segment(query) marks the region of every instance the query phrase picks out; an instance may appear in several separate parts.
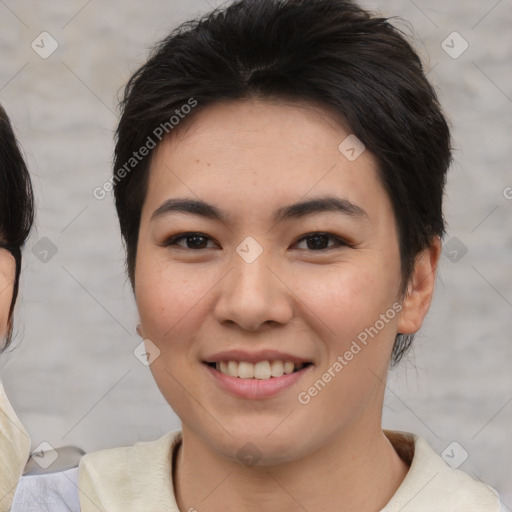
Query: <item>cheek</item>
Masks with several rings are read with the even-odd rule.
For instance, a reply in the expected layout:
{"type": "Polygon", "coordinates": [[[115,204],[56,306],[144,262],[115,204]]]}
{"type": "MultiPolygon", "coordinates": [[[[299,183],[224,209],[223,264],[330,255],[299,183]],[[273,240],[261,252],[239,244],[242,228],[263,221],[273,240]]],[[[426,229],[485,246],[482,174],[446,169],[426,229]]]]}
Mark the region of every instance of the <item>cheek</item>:
{"type": "Polygon", "coordinates": [[[191,351],[194,347],[190,339],[197,327],[196,316],[201,305],[197,300],[204,295],[208,288],[202,280],[183,271],[179,265],[171,266],[155,260],[149,261],[142,257],[137,262],[137,268],[135,278],[135,295],[143,336],[159,348],[159,355],[150,366],[150,370],[159,389],[174,411],[181,418],[187,415],[190,398],[185,390],[190,386],[183,387],[197,362],[191,351]]]}
{"type": "Polygon", "coordinates": [[[4,272],[0,271],[0,339],[6,335],[7,331],[8,315],[11,304],[13,292],[13,287],[14,273],[4,272]]]}
{"type": "Polygon", "coordinates": [[[144,336],[152,341],[163,351],[169,350],[172,343],[172,351],[180,350],[197,326],[197,315],[201,312],[208,294],[218,280],[212,273],[212,269],[208,270],[200,265],[182,264],[171,264],[154,257],[150,259],[142,257],[137,263],[135,279],[135,296],[144,336]]]}
{"type": "Polygon", "coordinates": [[[194,285],[174,271],[160,272],[157,267],[151,271],[136,273],[136,300],[144,335],[159,345],[166,333],[172,330],[180,318],[184,316],[191,307],[194,285]]]}
{"type": "Polygon", "coordinates": [[[309,316],[317,321],[319,328],[330,342],[340,348],[355,337],[367,327],[372,325],[393,305],[399,281],[399,264],[394,265],[390,268],[384,269],[382,263],[369,261],[369,259],[361,258],[356,262],[345,262],[326,271],[325,267],[309,268],[307,272],[298,273],[293,288],[299,298],[307,307],[304,311],[310,311],[309,316]]]}
{"type": "Polygon", "coordinates": [[[303,275],[303,279],[296,281],[301,290],[298,294],[305,304],[304,312],[309,311],[310,326],[324,348],[324,356],[318,374],[306,384],[313,387],[311,396],[316,396],[314,408],[329,410],[329,414],[341,421],[351,411],[362,410],[367,402],[377,396],[382,382],[385,378],[396,333],[396,324],[398,316],[396,309],[400,307],[395,301],[400,275],[398,261],[395,265],[386,264],[388,268],[384,271],[384,263],[362,258],[356,263],[346,263],[328,273],[320,271],[303,275]],[[341,409],[331,404],[344,405],[341,409]],[[319,374],[322,382],[318,382],[319,374]]]}
{"type": "Polygon", "coordinates": [[[395,301],[399,280],[399,264],[388,266],[387,272],[383,272],[383,264],[361,259],[358,263],[348,264],[333,269],[332,273],[303,274],[303,279],[296,281],[301,290],[298,294],[305,304],[304,312],[310,310],[309,317],[312,331],[321,336],[321,342],[325,350],[322,366],[304,388],[300,404],[308,403],[308,407],[331,419],[334,424],[341,424],[364,409],[370,401],[377,399],[385,377],[395,337],[398,305],[395,301]]]}
{"type": "Polygon", "coordinates": [[[7,325],[8,315],[10,304],[10,295],[2,279],[0,277],[0,340],[6,335],[7,331],[7,325]]]}

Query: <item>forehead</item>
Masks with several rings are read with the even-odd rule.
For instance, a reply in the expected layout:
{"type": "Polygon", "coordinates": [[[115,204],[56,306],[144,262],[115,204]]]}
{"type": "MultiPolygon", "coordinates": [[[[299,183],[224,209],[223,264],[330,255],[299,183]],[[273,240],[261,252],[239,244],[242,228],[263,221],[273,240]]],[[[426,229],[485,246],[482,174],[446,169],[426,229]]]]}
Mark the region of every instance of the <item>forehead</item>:
{"type": "Polygon", "coordinates": [[[327,111],[319,107],[295,103],[273,102],[252,99],[213,105],[201,111],[174,136],[163,141],[156,150],[152,160],[145,209],[152,211],[170,197],[183,195],[232,206],[238,215],[261,210],[262,205],[278,208],[282,202],[290,202],[309,195],[334,194],[357,203],[363,203],[375,208],[389,208],[389,201],[377,175],[377,161],[369,151],[365,150],[355,159],[349,159],[340,149],[351,133],[327,111]]]}

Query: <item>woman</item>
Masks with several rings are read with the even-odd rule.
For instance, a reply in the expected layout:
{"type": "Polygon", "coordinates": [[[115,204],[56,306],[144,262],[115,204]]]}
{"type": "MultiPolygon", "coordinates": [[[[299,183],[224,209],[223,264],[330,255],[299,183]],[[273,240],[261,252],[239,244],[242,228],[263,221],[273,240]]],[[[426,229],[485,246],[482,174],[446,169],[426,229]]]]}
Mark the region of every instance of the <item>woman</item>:
{"type": "MultiPolygon", "coordinates": [[[[33,200],[31,184],[27,169],[14,135],[9,119],[4,109],[0,105],[0,339],[3,340],[0,353],[11,343],[13,324],[12,319],[14,306],[17,298],[21,265],[21,250],[29,234],[33,219],[33,200]]],[[[9,510],[16,486],[28,457],[30,446],[30,439],[26,431],[14,412],[0,382],[0,512],[9,510]]]]}
{"type": "Polygon", "coordinates": [[[398,30],[346,0],[241,0],[176,30],[158,45],[148,62],[137,71],[127,86],[118,130],[113,178],[116,206],[127,251],[127,265],[140,317],[139,333],[145,341],[148,363],[161,392],[182,421],[182,428],[153,442],[87,454],[79,465],[73,511],[215,511],[219,510],[430,511],[499,511],[499,500],[494,490],[447,466],[420,436],[382,430],[381,419],[387,371],[407,350],[431,303],[444,228],[441,199],[451,158],[449,130],[433,90],[423,72],[419,58],[398,30]]]}

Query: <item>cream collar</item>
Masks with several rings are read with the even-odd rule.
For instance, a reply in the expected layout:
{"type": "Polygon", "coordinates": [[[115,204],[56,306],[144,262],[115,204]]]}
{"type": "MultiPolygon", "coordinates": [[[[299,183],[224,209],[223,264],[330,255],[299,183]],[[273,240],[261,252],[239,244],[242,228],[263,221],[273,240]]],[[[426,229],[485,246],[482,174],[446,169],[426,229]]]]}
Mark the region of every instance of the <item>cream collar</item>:
{"type": "MultiPolygon", "coordinates": [[[[109,449],[85,455],[80,462],[79,473],[80,505],[83,512],[179,512],[172,485],[172,458],[182,439],[181,430],[175,430],[153,442],[143,442],[130,447],[109,449]]],[[[473,479],[461,471],[452,469],[443,460],[421,437],[405,433],[386,431],[386,435],[402,458],[412,460],[408,474],[391,500],[381,512],[496,512],[500,511],[499,498],[493,489],[473,479]]]]}

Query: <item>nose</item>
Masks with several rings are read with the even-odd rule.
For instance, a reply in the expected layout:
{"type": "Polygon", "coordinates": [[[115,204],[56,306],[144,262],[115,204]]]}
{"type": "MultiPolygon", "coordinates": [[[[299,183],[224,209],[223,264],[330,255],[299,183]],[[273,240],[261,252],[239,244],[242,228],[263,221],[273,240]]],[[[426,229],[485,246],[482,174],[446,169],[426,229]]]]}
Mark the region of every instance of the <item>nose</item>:
{"type": "Polygon", "coordinates": [[[272,325],[283,325],[289,322],[293,316],[293,294],[285,284],[285,280],[274,267],[271,260],[264,252],[256,260],[249,263],[237,254],[233,254],[233,268],[220,283],[220,291],[214,310],[215,318],[222,324],[236,326],[248,331],[257,331],[272,325]]]}

